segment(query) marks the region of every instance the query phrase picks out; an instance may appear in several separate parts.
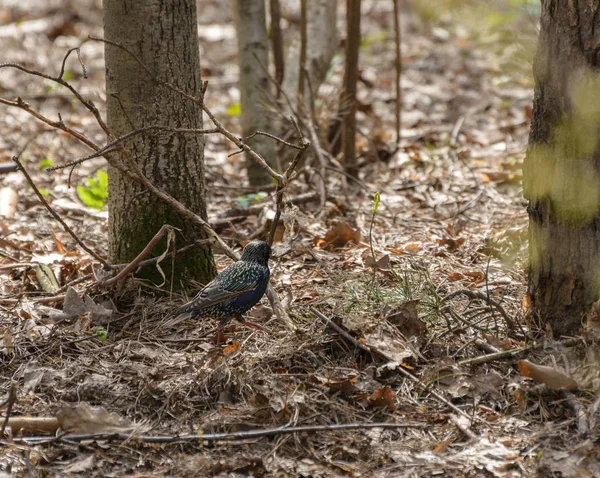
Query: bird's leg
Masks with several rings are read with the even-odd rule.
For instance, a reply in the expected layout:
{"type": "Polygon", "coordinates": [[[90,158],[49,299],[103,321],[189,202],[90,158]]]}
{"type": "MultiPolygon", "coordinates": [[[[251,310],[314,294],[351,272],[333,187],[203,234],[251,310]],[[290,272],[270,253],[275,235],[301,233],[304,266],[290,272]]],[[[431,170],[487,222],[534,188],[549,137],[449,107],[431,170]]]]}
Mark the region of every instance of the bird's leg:
{"type": "Polygon", "coordinates": [[[217,332],[215,339],[215,343],[217,347],[220,347],[221,342],[225,342],[226,338],[223,331],[223,328],[226,323],[222,322],[224,321],[219,321],[217,332]]]}
{"type": "Polygon", "coordinates": [[[262,326],[254,322],[248,321],[247,321],[241,316],[237,317],[235,319],[247,326],[255,328],[262,330],[264,330],[262,326]]]}

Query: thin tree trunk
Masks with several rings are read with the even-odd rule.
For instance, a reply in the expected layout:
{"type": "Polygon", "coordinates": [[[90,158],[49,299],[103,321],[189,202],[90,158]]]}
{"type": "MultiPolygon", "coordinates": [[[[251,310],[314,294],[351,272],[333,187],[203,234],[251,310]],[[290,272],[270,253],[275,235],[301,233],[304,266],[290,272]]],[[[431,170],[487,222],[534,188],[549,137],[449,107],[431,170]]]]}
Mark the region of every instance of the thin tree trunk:
{"type": "Polygon", "coordinates": [[[283,37],[281,27],[281,13],[279,0],[270,0],[271,33],[271,41],[275,70],[275,77],[278,85],[277,98],[279,97],[280,91],[279,89],[282,84],[285,72],[283,45],[283,37]]]}
{"type": "MultiPolygon", "coordinates": [[[[243,134],[246,138],[258,130],[274,132],[273,124],[264,106],[267,102],[270,83],[265,69],[268,69],[268,39],[266,27],[266,9],[264,0],[234,0],[234,7],[239,50],[238,55],[240,69],[241,119],[243,134]]],[[[260,135],[248,140],[248,144],[266,160],[269,165],[275,167],[277,163],[275,155],[275,143],[271,139],[260,135]]],[[[273,179],[247,155],[246,162],[249,182],[253,185],[271,184],[273,179]]]]}
{"type": "MultiPolygon", "coordinates": [[[[191,94],[199,95],[201,88],[195,0],[137,0],[133,2],[118,0],[104,0],[104,34],[106,39],[120,43],[132,51],[153,71],[157,78],[170,82],[191,94]]],[[[198,105],[155,83],[128,53],[117,47],[105,43],[108,124],[115,135],[121,135],[133,129],[151,125],[196,128],[202,128],[202,112],[198,105]]],[[[163,224],[169,224],[181,229],[185,240],[176,245],[181,246],[206,237],[200,228],[191,226],[161,201],[148,194],[116,169],[109,167],[109,240],[110,258],[113,263],[127,263],[142,250],[163,224]]],[[[201,136],[155,133],[129,142],[141,169],[150,180],[167,191],[197,214],[206,219],[204,192],[203,140],[201,136]]],[[[162,263],[168,281],[173,274],[173,285],[178,288],[193,279],[203,282],[210,280],[214,274],[212,255],[209,249],[193,249],[177,257],[174,271],[170,271],[170,264],[162,263]]],[[[154,269],[146,277],[162,283],[162,276],[154,269]]],[[[152,253],[156,256],[165,250],[166,242],[162,240],[152,253]]]]}
{"type": "Polygon", "coordinates": [[[402,102],[401,79],[402,68],[401,47],[401,34],[400,11],[400,0],[393,0],[394,4],[394,16],[395,46],[395,61],[396,79],[395,83],[396,91],[396,102],[395,106],[396,126],[396,142],[399,146],[401,138],[401,112],[402,102]]]}
{"type": "Polygon", "coordinates": [[[357,103],[356,98],[357,84],[359,73],[358,68],[359,52],[361,37],[360,21],[361,19],[361,0],[347,0],[346,4],[347,8],[347,29],[345,55],[345,67],[343,83],[343,88],[340,107],[343,117],[342,136],[343,146],[344,162],[346,171],[351,177],[358,178],[358,171],[356,149],[356,117],[357,103]]]}
{"type": "Polygon", "coordinates": [[[299,111],[302,113],[303,107],[305,103],[303,100],[305,97],[305,88],[307,64],[306,65],[307,55],[307,0],[300,0],[301,17],[300,22],[300,45],[299,68],[299,76],[297,94],[297,99],[296,99],[299,111]]]}
{"type": "Polygon", "coordinates": [[[598,142],[600,131],[600,88],[598,64],[598,46],[600,42],[600,1],[576,0],[543,0],[539,44],[534,69],[536,85],[529,145],[524,171],[524,195],[529,201],[529,291],[533,311],[551,326],[557,335],[573,334],[578,331],[582,318],[599,295],[600,275],[600,150],[598,142]]]}
{"type": "Polygon", "coordinates": [[[306,22],[306,45],[304,59],[302,53],[302,42],[298,40],[293,42],[289,49],[289,54],[287,55],[286,70],[283,86],[295,109],[299,109],[297,102],[299,92],[303,89],[305,100],[305,111],[309,111],[307,94],[308,88],[306,84],[301,87],[302,68],[306,67],[308,71],[308,80],[315,94],[323,81],[329,68],[338,43],[336,22],[337,0],[307,0],[305,10],[306,22]]]}

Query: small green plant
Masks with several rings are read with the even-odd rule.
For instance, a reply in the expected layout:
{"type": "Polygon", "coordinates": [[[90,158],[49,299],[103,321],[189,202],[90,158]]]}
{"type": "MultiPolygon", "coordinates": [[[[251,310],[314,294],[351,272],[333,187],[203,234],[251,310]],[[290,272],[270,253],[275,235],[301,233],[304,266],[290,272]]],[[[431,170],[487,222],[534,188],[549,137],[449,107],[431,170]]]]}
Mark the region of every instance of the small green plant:
{"type": "Polygon", "coordinates": [[[375,255],[372,238],[372,231],[375,217],[379,207],[380,203],[380,193],[377,191],[374,195],[373,203],[372,208],[372,215],[369,232],[369,239],[371,252],[375,269],[377,261],[375,255]]]}
{"type": "Polygon", "coordinates": [[[108,176],[106,172],[101,170],[97,170],[95,178],[86,178],[86,185],[78,185],[76,189],[79,199],[88,207],[99,210],[103,209],[108,198],[108,176]]]}
{"type": "Polygon", "coordinates": [[[46,159],[41,160],[38,166],[38,167],[40,171],[46,168],[52,167],[54,163],[53,164],[53,160],[49,158],[44,158],[46,159]]]}
{"type": "Polygon", "coordinates": [[[373,291],[375,298],[379,297],[379,291],[376,274],[377,270],[377,260],[374,249],[372,233],[374,221],[380,204],[380,193],[375,191],[372,207],[372,214],[369,231],[369,240],[370,248],[372,259],[372,264],[373,274],[372,279],[373,291]]]}
{"type": "Polygon", "coordinates": [[[235,103],[231,105],[226,109],[226,115],[232,117],[237,117],[241,115],[241,104],[239,103],[235,103]]]}
{"type": "Polygon", "coordinates": [[[102,342],[105,342],[107,339],[108,334],[107,330],[100,326],[96,328],[95,333],[95,337],[102,342]]]}
{"type": "Polygon", "coordinates": [[[250,204],[258,202],[263,199],[267,197],[267,192],[256,192],[258,193],[253,193],[237,197],[234,200],[238,203],[238,207],[245,208],[249,206],[250,204]]]}

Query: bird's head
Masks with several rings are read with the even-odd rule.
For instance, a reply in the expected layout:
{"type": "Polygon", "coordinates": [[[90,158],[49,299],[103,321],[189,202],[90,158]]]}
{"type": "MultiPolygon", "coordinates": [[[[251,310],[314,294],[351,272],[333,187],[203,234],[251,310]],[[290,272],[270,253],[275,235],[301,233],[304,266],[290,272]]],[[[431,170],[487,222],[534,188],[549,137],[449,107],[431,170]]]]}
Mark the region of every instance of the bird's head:
{"type": "Polygon", "coordinates": [[[240,260],[247,262],[255,262],[264,265],[268,265],[268,261],[270,257],[271,253],[271,248],[266,242],[262,241],[258,241],[254,240],[247,244],[244,249],[240,260]]]}

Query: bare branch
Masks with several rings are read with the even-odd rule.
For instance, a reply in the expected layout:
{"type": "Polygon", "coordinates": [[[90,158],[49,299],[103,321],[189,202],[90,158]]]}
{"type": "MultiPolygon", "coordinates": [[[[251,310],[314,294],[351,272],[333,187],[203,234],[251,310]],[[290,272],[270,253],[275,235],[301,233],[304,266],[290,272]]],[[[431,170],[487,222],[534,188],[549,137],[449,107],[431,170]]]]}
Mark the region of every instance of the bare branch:
{"type": "Polygon", "coordinates": [[[172,436],[138,436],[134,434],[118,433],[108,433],[71,435],[65,434],[58,437],[52,436],[24,437],[13,437],[12,439],[15,443],[38,444],[60,441],[67,442],[78,442],[86,440],[133,440],[146,443],[163,443],[167,444],[184,443],[198,443],[243,440],[297,433],[310,433],[328,431],[338,431],[379,428],[386,429],[419,428],[425,428],[425,424],[396,423],[384,422],[367,422],[361,423],[304,426],[290,427],[286,426],[282,427],[258,430],[254,430],[226,433],[200,434],[172,436]]]}
{"type": "Polygon", "coordinates": [[[108,153],[114,152],[119,150],[116,146],[133,137],[155,131],[162,131],[172,133],[189,133],[203,135],[220,133],[219,129],[176,128],[172,128],[158,125],[155,125],[137,129],[123,135],[108,143],[104,146],[90,155],[77,159],[65,164],[46,168],[47,171],[54,171],[77,165],[94,158],[103,156],[108,153]]]}

